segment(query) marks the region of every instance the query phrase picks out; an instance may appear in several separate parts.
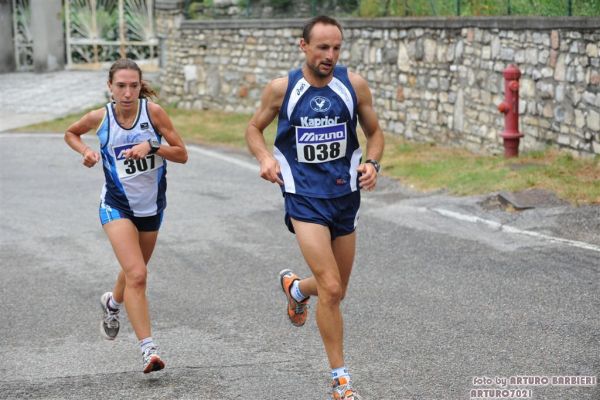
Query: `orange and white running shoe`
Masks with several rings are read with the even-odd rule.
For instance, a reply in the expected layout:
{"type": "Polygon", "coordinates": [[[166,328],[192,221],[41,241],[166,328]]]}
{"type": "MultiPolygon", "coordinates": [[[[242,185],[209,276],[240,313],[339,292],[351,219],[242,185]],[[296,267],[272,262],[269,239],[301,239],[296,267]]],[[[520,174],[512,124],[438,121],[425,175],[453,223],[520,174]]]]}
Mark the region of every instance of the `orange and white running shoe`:
{"type": "Polygon", "coordinates": [[[361,398],[358,394],[352,387],[351,382],[348,378],[345,377],[335,378],[332,384],[332,395],[331,400],[361,400],[361,398]]]}
{"type": "Polygon", "coordinates": [[[291,295],[290,290],[294,281],[300,280],[298,276],[288,269],[283,269],[279,274],[281,288],[286,296],[288,301],[287,312],[289,319],[294,326],[300,327],[304,325],[308,316],[308,303],[309,297],[300,302],[296,301],[291,295]]]}

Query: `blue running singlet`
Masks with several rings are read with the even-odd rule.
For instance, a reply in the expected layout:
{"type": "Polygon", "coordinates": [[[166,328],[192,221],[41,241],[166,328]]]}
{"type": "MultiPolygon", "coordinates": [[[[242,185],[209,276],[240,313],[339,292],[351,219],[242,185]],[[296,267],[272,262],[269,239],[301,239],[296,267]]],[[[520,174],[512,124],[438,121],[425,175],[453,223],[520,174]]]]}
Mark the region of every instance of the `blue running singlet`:
{"type": "Polygon", "coordinates": [[[131,129],[126,129],[119,124],[115,117],[115,112],[113,103],[107,103],[105,116],[97,131],[100,143],[105,181],[101,196],[101,203],[136,217],[145,217],[159,214],[166,206],[166,162],[163,157],[156,154],[150,154],[141,160],[125,159],[124,152],[135,145],[150,139],[161,141],[162,137],[153,125],[150,119],[146,99],[139,99],[137,118],[131,129]]]}
{"type": "Polygon", "coordinates": [[[274,156],[279,163],[284,184],[282,188],[283,192],[318,198],[337,198],[359,190],[357,169],[362,155],[356,132],[357,120],[357,98],[349,79],[347,69],[342,66],[335,66],[332,81],[327,86],[319,88],[311,86],[303,76],[301,69],[294,70],[289,73],[287,90],[279,114],[277,133],[274,146],[274,156]]]}

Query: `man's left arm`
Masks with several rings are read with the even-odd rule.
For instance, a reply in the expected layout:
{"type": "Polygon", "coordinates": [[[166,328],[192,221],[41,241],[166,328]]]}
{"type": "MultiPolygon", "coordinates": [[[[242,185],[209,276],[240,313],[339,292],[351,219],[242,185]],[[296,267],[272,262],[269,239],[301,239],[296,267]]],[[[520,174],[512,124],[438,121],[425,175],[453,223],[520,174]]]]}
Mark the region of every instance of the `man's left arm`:
{"type": "Polygon", "coordinates": [[[366,161],[372,160],[378,163],[382,158],[384,147],[384,136],[379,124],[377,116],[373,106],[373,101],[371,92],[365,79],[356,74],[350,73],[349,76],[357,97],[358,104],[357,108],[359,123],[367,139],[366,154],[366,158],[363,156],[363,162],[359,165],[358,170],[361,174],[359,182],[361,188],[369,191],[374,189],[376,185],[378,172],[374,164],[366,161]]]}

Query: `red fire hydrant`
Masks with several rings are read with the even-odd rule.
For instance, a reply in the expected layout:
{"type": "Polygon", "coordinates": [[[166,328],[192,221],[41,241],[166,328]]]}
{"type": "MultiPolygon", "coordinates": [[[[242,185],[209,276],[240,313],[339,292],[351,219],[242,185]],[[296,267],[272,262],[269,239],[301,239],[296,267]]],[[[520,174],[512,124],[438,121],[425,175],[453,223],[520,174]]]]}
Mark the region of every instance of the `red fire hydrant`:
{"type": "Polygon", "coordinates": [[[505,79],[505,100],[498,105],[498,110],[505,114],[505,120],[504,131],[499,135],[503,138],[504,144],[504,154],[505,158],[518,157],[518,150],[520,139],[524,135],[519,132],[519,80],[521,73],[516,65],[511,64],[502,72],[505,79]]]}

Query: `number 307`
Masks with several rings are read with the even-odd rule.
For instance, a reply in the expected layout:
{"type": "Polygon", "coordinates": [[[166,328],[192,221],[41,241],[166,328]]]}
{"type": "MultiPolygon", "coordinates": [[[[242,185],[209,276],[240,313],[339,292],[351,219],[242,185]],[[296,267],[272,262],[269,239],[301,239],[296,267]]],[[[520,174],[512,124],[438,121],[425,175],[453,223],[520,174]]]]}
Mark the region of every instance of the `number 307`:
{"type": "Polygon", "coordinates": [[[133,174],[137,172],[143,172],[149,169],[154,169],[155,161],[154,155],[149,155],[144,158],[135,160],[133,159],[126,159],[124,163],[125,163],[126,167],[125,172],[128,174],[133,174]]]}

